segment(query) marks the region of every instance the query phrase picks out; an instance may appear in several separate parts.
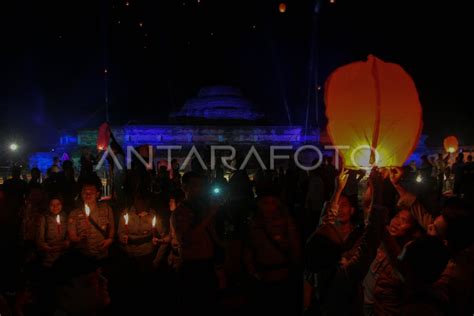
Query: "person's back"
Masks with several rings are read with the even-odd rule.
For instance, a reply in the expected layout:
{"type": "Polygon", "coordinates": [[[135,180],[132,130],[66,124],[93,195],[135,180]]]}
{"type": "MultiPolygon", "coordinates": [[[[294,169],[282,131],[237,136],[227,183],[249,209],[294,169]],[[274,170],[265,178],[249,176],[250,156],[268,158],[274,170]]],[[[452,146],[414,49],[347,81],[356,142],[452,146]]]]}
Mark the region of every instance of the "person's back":
{"type": "Polygon", "coordinates": [[[458,157],[452,167],[452,171],[454,175],[454,194],[458,196],[461,192],[461,188],[463,175],[464,167],[464,161],[462,156],[458,156],[458,157]]]}
{"type": "Polygon", "coordinates": [[[325,192],[324,181],[319,168],[310,174],[307,193],[305,206],[307,213],[305,224],[305,229],[306,233],[314,231],[318,223],[325,200],[325,192]]]}
{"type": "Polygon", "coordinates": [[[474,245],[471,246],[460,252],[449,261],[447,266],[440,278],[435,284],[435,289],[446,295],[442,298],[449,304],[449,309],[452,315],[471,315],[474,311],[474,245]]]}
{"type": "Polygon", "coordinates": [[[400,275],[403,280],[403,295],[404,297],[402,307],[396,311],[403,315],[407,315],[411,316],[420,315],[445,315],[445,311],[431,289],[432,284],[437,280],[445,268],[449,258],[447,247],[441,239],[433,236],[426,235],[418,238],[405,246],[400,256],[398,256],[394,263],[396,267],[396,273],[400,275]]]}
{"type": "Polygon", "coordinates": [[[422,177],[426,181],[431,178],[433,166],[426,155],[423,155],[421,158],[422,160],[421,164],[419,168],[419,171],[422,177]]]}
{"type": "Polygon", "coordinates": [[[451,257],[445,269],[438,280],[434,283],[434,289],[442,299],[452,315],[472,315],[474,312],[474,236],[472,232],[473,214],[468,204],[464,201],[452,200],[444,207],[442,216],[446,225],[446,241],[451,253],[451,257]]]}
{"type": "Polygon", "coordinates": [[[184,260],[208,260],[212,258],[213,254],[213,244],[208,229],[208,222],[204,220],[208,211],[203,204],[196,201],[185,200],[181,204],[173,213],[171,216],[171,222],[175,231],[177,240],[180,246],[182,258],[184,260]]]}
{"type": "Polygon", "coordinates": [[[301,256],[300,235],[292,218],[277,196],[273,192],[268,195],[259,197],[257,214],[250,224],[244,255],[244,262],[248,272],[259,284],[260,291],[253,292],[252,302],[257,314],[261,313],[291,315],[299,308],[295,294],[299,286],[299,269],[301,256]]]}
{"type": "Polygon", "coordinates": [[[248,240],[250,256],[251,260],[247,260],[248,268],[251,274],[259,273],[264,281],[271,282],[275,282],[279,275],[279,270],[287,279],[289,268],[300,260],[299,241],[299,234],[293,220],[276,197],[268,196],[270,197],[260,197],[258,203],[258,209],[257,216],[253,219],[249,229],[248,240]]]}
{"type": "Polygon", "coordinates": [[[204,188],[204,179],[200,174],[191,171],[185,174],[182,179],[183,183],[182,185],[186,198],[171,215],[172,244],[175,245],[178,251],[177,261],[175,265],[178,273],[179,287],[182,297],[182,313],[207,313],[212,311],[215,306],[216,300],[216,292],[217,284],[213,256],[214,258],[214,246],[211,234],[213,230],[212,221],[214,217],[213,214],[207,206],[203,198],[204,188]]]}
{"type": "Polygon", "coordinates": [[[40,185],[31,189],[22,212],[22,222],[21,233],[23,240],[35,241],[36,237],[36,234],[39,227],[39,219],[42,215],[46,209],[45,200],[45,195],[40,185]]]}
{"type": "Polygon", "coordinates": [[[474,206],[474,164],[472,160],[472,156],[470,154],[467,159],[467,161],[463,168],[462,183],[461,192],[463,193],[463,197],[469,202],[471,206],[474,206]]]}
{"type": "Polygon", "coordinates": [[[320,309],[321,315],[360,315],[362,312],[362,304],[360,294],[357,290],[359,284],[363,279],[371,263],[375,256],[377,248],[380,243],[383,225],[387,214],[387,210],[383,208],[375,208],[371,211],[368,224],[365,229],[364,234],[352,256],[346,259],[344,263],[340,263],[342,252],[342,239],[336,229],[332,224],[326,224],[320,227],[309,240],[306,247],[306,253],[312,254],[306,256],[306,265],[309,271],[315,273],[317,276],[320,309]]]}
{"type": "Polygon", "coordinates": [[[6,195],[9,206],[13,209],[17,209],[18,207],[22,206],[24,202],[25,196],[28,190],[28,185],[21,177],[21,170],[16,167],[12,169],[12,177],[4,182],[3,188],[6,195]]]}
{"type": "Polygon", "coordinates": [[[217,296],[217,280],[215,272],[214,255],[214,245],[210,235],[208,219],[200,220],[196,208],[199,207],[195,205],[190,205],[189,201],[183,201],[179,207],[174,211],[171,217],[171,225],[174,239],[170,242],[177,244],[178,252],[178,263],[174,266],[177,268],[178,286],[182,299],[182,312],[186,314],[193,312],[206,314],[212,312],[215,307],[217,296]]]}
{"type": "Polygon", "coordinates": [[[474,312],[474,235],[472,231],[473,216],[472,209],[466,202],[458,198],[450,198],[445,203],[442,214],[433,219],[419,203],[414,203],[409,210],[417,217],[417,221],[427,230],[428,234],[442,239],[448,247],[451,257],[440,278],[434,283],[432,288],[440,302],[444,305],[445,309],[449,311],[448,315],[472,315],[474,312]]]}
{"type": "Polygon", "coordinates": [[[31,176],[31,178],[29,182],[28,183],[29,186],[34,185],[40,184],[41,180],[41,172],[38,168],[34,167],[36,168],[32,168],[30,172],[31,176]]]}
{"type": "Polygon", "coordinates": [[[328,200],[330,199],[330,195],[334,192],[334,185],[335,179],[337,175],[337,171],[333,164],[332,163],[332,157],[326,157],[326,164],[322,167],[323,169],[323,177],[325,188],[325,192],[326,196],[325,199],[328,200]]]}

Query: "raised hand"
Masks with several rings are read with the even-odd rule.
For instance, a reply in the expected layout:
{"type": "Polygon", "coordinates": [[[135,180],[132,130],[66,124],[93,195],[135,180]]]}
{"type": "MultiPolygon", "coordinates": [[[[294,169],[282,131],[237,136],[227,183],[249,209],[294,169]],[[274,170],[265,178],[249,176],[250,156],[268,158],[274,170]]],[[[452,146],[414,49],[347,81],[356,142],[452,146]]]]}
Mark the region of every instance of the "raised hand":
{"type": "Polygon", "coordinates": [[[390,169],[390,180],[394,186],[398,184],[400,180],[403,175],[403,169],[399,167],[395,167],[390,169]]]}
{"type": "Polygon", "coordinates": [[[336,179],[336,190],[340,192],[342,192],[344,189],[347,183],[349,175],[349,170],[345,170],[344,167],[343,167],[340,172],[336,179]]]}
{"type": "Polygon", "coordinates": [[[368,182],[372,196],[372,204],[374,204],[381,205],[383,201],[382,201],[383,179],[379,169],[375,166],[371,171],[368,181],[368,182]]]}

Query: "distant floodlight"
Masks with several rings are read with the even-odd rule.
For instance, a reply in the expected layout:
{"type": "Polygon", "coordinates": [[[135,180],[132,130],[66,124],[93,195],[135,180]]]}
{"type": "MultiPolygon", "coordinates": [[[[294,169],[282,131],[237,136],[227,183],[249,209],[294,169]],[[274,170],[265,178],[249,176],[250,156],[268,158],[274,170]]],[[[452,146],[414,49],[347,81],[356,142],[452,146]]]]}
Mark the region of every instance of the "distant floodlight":
{"type": "Polygon", "coordinates": [[[416,182],[419,183],[421,183],[423,179],[421,175],[418,175],[416,178],[416,182]]]}
{"type": "Polygon", "coordinates": [[[11,151],[15,151],[18,150],[18,145],[15,143],[11,143],[9,147],[11,151]]]}

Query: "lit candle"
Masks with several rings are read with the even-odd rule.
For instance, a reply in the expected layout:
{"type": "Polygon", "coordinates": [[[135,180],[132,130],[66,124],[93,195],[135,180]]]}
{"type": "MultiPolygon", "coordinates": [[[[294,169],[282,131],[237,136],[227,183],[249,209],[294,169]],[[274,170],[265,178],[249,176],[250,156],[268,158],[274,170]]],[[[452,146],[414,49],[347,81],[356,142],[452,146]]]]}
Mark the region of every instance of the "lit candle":
{"type": "Polygon", "coordinates": [[[125,224],[126,235],[128,236],[129,234],[128,221],[129,223],[129,216],[127,212],[124,216],[125,224]]]}
{"type": "Polygon", "coordinates": [[[153,237],[154,239],[155,235],[156,219],[156,216],[154,216],[152,221],[153,237]]]}
{"type": "Polygon", "coordinates": [[[57,231],[60,236],[61,233],[61,221],[60,216],[61,215],[57,214],[56,219],[57,227],[57,231]]]}
{"type": "Polygon", "coordinates": [[[88,228],[89,224],[89,218],[91,210],[90,209],[88,205],[86,204],[85,205],[86,222],[86,225],[88,228]]]}

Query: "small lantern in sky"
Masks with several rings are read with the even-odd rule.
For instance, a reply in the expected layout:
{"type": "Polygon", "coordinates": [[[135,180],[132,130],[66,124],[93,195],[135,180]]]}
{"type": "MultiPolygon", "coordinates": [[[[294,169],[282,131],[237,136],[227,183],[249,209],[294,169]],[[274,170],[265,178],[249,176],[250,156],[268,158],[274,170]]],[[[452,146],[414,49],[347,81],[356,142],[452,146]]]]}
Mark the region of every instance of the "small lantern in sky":
{"type": "Polygon", "coordinates": [[[286,11],[286,4],[283,2],[279,4],[279,12],[281,13],[285,13],[286,11]]]}
{"type": "Polygon", "coordinates": [[[97,140],[97,149],[101,151],[106,150],[109,145],[110,139],[110,133],[111,133],[109,124],[106,122],[102,124],[99,128],[97,140]]]}
{"type": "Polygon", "coordinates": [[[446,152],[450,153],[454,153],[458,151],[458,146],[459,146],[457,138],[454,136],[449,136],[444,139],[443,144],[446,151],[446,152]]]}

